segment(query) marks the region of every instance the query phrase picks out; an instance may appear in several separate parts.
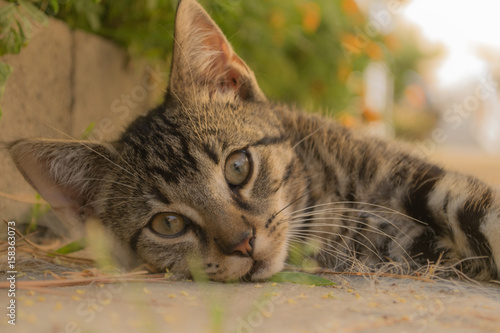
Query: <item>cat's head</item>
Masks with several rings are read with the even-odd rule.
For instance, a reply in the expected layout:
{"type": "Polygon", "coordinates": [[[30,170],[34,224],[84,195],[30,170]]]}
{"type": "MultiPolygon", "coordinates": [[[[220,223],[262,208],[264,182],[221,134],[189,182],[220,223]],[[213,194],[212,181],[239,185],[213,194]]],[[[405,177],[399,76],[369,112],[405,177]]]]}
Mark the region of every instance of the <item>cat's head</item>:
{"type": "Polygon", "coordinates": [[[189,274],[188,259],[192,256],[199,258],[209,279],[226,280],[247,276],[253,279],[265,278],[281,269],[287,254],[287,232],[289,228],[289,211],[301,200],[304,184],[293,176],[299,168],[281,119],[283,111],[269,104],[257,84],[253,73],[235,53],[220,30],[198,3],[193,0],[181,0],[177,11],[174,49],[170,82],[165,103],[145,116],[135,120],[117,142],[103,143],[75,141],[21,140],[9,146],[12,156],[23,175],[51,205],[63,221],[81,223],[92,216],[98,218],[125,244],[143,260],[156,269],[189,274]]]}

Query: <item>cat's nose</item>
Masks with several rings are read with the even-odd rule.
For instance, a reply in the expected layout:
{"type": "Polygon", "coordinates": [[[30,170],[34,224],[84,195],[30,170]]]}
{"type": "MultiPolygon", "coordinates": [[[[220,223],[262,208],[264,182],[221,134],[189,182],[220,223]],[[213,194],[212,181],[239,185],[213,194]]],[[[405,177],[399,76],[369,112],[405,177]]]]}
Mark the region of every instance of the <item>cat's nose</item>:
{"type": "Polygon", "coordinates": [[[225,247],[224,252],[228,255],[238,255],[246,257],[252,257],[255,238],[254,234],[249,232],[245,232],[240,236],[238,241],[234,242],[236,245],[232,245],[225,247]]]}

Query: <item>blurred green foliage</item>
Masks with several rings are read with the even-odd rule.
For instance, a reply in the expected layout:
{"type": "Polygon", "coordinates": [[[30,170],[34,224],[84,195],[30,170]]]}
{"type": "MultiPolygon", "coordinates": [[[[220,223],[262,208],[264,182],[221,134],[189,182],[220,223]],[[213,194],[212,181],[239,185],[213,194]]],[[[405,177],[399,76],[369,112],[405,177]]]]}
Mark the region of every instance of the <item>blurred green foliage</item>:
{"type": "MultiPolygon", "coordinates": [[[[404,89],[404,73],[415,68],[424,56],[411,36],[400,36],[395,32],[384,34],[369,29],[368,19],[353,0],[199,0],[225,33],[237,52],[255,72],[263,91],[273,100],[294,102],[307,109],[321,108],[341,112],[360,105],[359,99],[363,94],[361,73],[371,61],[385,62],[394,76],[396,98],[404,89]]],[[[10,0],[6,6],[0,8],[0,54],[17,53],[29,38],[22,19],[33,15],[34,8],[39,8],[45,15],[57,17],[67,22],[71,27],[89,31],[113,40],[127,49],[131,55],[166,61],[170,59],[173,41],[174,19],[177,0],[10,0]]]]}

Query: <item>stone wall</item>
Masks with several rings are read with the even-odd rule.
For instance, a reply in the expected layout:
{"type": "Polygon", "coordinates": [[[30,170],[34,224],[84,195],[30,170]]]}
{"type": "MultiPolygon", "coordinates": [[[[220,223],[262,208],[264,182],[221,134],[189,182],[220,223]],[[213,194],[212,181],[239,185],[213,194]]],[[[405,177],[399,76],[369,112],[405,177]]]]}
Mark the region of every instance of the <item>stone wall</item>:
{"type": "MultiPolygon", "coordinates": [[[[51,19],[47,26],[37,28],[27,46],[17,55],[8,55],[0,57],[0,61],[6,62],[13,67],[13,72],[8,81],[3,98],[0,100],[3,116],[0,122],[0,142],[7,142],[21,138],[32,137],[57,138],[61,139],[80,138],[84,130],[94,121],[95,126],[90,139],[105,140],[117,137],[126,124],[133,120],[136,115],[145,112],[160,100],[168,80],[167,74],[157,68],[142,62],[131,62],[125,51],[108,41],[84,32],[71,30],[61,21],[51,19]]],[[[37,195],[21,176],[4,150],[0,150],[0,219],[24,221],[37,195]]]]}

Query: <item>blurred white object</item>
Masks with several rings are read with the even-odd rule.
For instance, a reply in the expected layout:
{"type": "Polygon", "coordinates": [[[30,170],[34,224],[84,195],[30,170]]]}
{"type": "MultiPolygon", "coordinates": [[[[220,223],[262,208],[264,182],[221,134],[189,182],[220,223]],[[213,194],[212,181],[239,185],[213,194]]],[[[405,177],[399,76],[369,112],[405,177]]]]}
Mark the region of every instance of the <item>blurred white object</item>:
{"type": "Polygon", "coordinates": [[[384,137],[394,137],[394,130],[392,124],[392,107],[394,84],[392,76],[389,70],[385,64],[381,62],[371,62],[367,67],[363,75],[364,89],[364,103],[366,108],[379,116],[379,121],[371,122],[368,127],[369,134],[384,137]]]}
{"type": "Polygon", "coordinates": [[[480,147],[486,152],[490,154],[500,154],[500,103],[498,90],[496,90],[491,97],[483,101],[483,111],[476,117],[477,124],[475,136],[480,147]]]}

